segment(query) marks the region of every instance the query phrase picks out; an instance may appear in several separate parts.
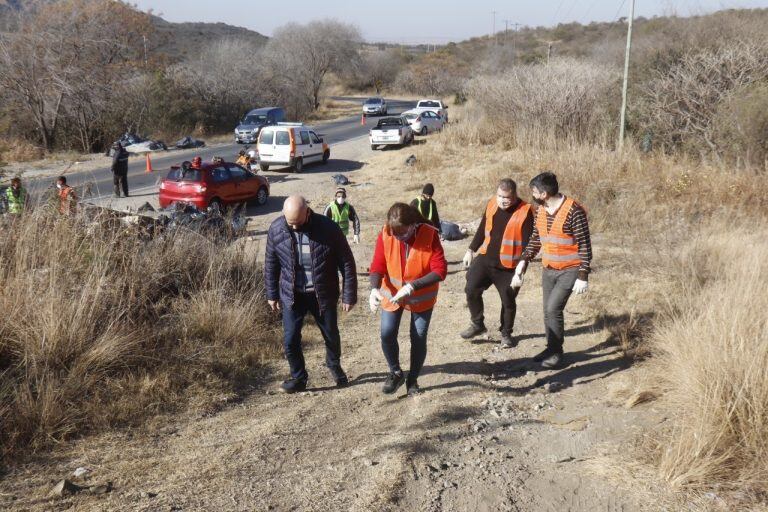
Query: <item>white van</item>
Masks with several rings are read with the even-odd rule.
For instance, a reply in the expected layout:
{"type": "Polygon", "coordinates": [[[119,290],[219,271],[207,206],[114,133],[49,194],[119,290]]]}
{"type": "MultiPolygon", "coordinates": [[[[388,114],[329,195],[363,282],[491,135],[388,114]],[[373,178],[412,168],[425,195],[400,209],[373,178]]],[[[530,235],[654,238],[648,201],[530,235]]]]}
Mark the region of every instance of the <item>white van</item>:
{"type": "Polygon", "coordinates": [[[257,145],[257,157],[261,171],[267,171],[271,165],[289,166],[296,172],[301,172],[304,165],[316,162],[326,163],[330,156],[329,146],[320,138],[312,128],[300,123],[278,123],[277,125],[263,128],[260,133],[257,145]]]}

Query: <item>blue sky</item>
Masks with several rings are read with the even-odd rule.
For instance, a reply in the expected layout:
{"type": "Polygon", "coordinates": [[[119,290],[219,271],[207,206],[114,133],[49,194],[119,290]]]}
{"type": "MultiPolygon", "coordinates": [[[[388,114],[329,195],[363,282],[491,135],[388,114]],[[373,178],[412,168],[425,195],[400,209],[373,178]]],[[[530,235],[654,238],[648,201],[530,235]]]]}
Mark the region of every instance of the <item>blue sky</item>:
{"type": "MultiPolygon", "coordinates": [[[[549,26],[564,22],[577,21],[581,22],[614,20],[618,17],[627,15],[630,0],[378,0],[293,0],[285,1],[239,0],[197,1],[180,0],[133,0],[141,10],[151,9],[169,21],[192,21],[223,22],[248,28],[270,36],[275,28],[288,22],[305,22],[312,19],[330,17],[357,25],[366,40],[409,43],[427,42],[440,44],[486,34],[492,31],[494,10],[497,32],[504,29],[506,19],[511,29],[514,23],[532,26],[549,26]]],[[[675,15],[686,16],[730,8],[768,7],[768,0],[636,0],[636,16],[675,15]]]]}

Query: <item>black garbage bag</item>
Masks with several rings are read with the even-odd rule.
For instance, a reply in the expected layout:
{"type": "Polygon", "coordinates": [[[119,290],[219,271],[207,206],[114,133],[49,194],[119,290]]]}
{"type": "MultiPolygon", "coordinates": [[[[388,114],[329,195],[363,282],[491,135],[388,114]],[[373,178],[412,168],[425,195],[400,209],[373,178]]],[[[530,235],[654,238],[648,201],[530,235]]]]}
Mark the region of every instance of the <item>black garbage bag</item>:
{"type": "Polygon", "coordinates": [[[458,224],[446,221],[441,221],[441,228],[442,234],[444,239],[449,241],[460,240],[466,236],[462,232],[458,224]]]}
{"type": "Polygon", "coordinates": [[[345,176],[341,174],[337,174],[337,175],[332,176],[332,178],[337,186],[348,185],[351,183],[349,179],[345,176]]]}

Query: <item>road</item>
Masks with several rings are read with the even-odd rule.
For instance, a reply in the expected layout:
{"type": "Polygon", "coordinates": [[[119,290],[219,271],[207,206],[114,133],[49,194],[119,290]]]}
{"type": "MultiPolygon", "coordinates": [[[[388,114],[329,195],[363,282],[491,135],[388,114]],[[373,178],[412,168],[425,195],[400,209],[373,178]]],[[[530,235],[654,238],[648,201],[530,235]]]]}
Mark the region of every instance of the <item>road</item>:
{"type": "MultiPolygon", "coordinates": [[[[132,156],[129,161],[129,186],[131,191],[141,191],[146,192],[157,185],[160,179],[171,166],[198,155],[207,161],[214,156],[220,156],[228,160],[234,160],[243,145],[232,143],[203,148],[195,152],[186,151],[181,155],[174,151],[154,153],[150,154],[154,173],[145,173],[146,163],[144,156],[132,156]]],[[[314,125],[325,141],[331,145],[365,135],[375,121],[370,118],[363,127],[360,116],[357,115],[314,125]]],[[[89,183],[94,199],[109,197],[112,193],[112,175],[108,166],[91,171],[67,174],[69,184],[77,188],[89,183]]],[[[50,187],[52,181],[49,177],[29,181],[29,189],[33,197],[50,187]]],[[[414,107],[416,103],[411,101],[387,100],[390,106],[389,115],[397,114],[414,107]]],[[[335,97],[334,100],[342,101],[359,102],[362,106],[363,98],[349,97],[335,97]]]]}

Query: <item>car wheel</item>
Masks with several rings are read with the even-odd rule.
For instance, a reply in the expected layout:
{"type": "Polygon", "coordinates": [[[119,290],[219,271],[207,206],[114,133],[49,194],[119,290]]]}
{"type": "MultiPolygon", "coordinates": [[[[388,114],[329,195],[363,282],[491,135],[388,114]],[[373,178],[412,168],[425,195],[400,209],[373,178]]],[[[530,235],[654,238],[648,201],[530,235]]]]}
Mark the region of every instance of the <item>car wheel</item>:
{"type": "Polygon", "coordinates": [[[420,131],[420,135],[425,136],[428,134],[428,130],[427,126],[423,126],[420,131]]]}
{"type": "Polygon", "coordinates": [[[371,150],[375,151],[376,150],[378,146],[377,145],[373,145],[373,143],[371,146],[371,150]]]}
{"type": "Polygon", "coordinates": [[[323,153],[322,162],[323,164],[327,164],[330,157],[330,151],[326,151],[323,153]]]}
{"type": "Polygon", "coordinates": [[[267,164],[259,164],[259,169],[260,167],[261,171],[265,172],[269,170],[269,165],[267,164]]]}
{"type": "Polygon", "coordinates": [[[267,203],[267,202],[269,195],[268,191],[267,191],[266,187],[261,187],[258,191],[256,197],[256,205],[261,206],[262,206],[267,203]]]}
{"type": "Polygon", "coordinates": [[[302,158],[298,158],[294,160],[294,163],[292,167],[294,172],[296,173],[300,173],[303,169],[303,160],[302,158]]]}

